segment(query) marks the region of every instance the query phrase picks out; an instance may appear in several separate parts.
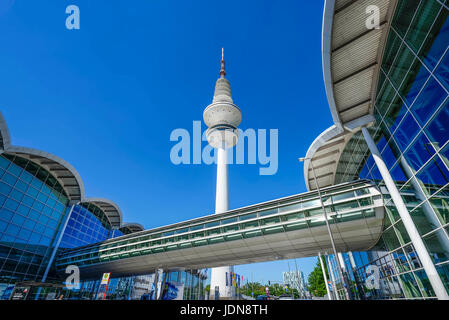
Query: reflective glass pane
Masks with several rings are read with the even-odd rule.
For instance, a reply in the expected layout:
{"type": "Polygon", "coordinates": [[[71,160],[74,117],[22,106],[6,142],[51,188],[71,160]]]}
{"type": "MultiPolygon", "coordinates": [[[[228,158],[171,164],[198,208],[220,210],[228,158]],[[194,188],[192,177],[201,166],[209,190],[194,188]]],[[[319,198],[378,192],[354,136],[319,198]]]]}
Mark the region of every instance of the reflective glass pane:
{"type": "Polygon", "coordinates": [[[449,172],[446,167],[443,163],[438,156],[434,156],[431,160],[426,166],[425,168],[418,173],[417,177],[424,191],[429,195],[433,194],[436,191],[441,188],[449,182],[449,172]]]}
{"type": "MultiPolygon", "coordinates": [[[[448,99],[442,108],[441,108],[439,112],[426,128],[426,132],[431,140],[431,143],[438,149],[444,145],[448,141],[449,137],[449,101],[448,99]]],[[[449,70],[449,65],[448,68],[449,70]]]]}
{"type": "Polygon", "coordinates": [[[427,83],[423,90],[420,94],[411,108],[414,113],[417,117],[423,127],[429,119],[446,98],[447,94],[446,92],[436,80],[432,77],[427,83]]]}
{"type": "Polygon", "coordinates": [[[419,170],[422,166],[425,163],[435,154],[435,150],[429,141],[424,134],[421,134],[411,147],[405,154],[405,158],[407,161],[407,163],[415,172],[419,170]]]}
{"type": "Polygon", "coordinates": [[[449,223],[449,190],[443,190],[443,191],[436,194],[436,195],[429,199],[429,201],[433,208],[436,214],[440,221],[443,225],[449,223]]]}
{"type": "Polygon", "coordinates": [[[440,229],[435,232],[423,238],[426,248],[434,263],[437,264],[449,260],[449,239],[444,229],[440,229]]]}
{"type": "MultiPolygon", "coordinates": [[[[421,49],[420,56],[428,66],[432,69],[436,66],[442,55],[445,51],[449,42],[449,21],[448,17],[449,13],[447,9],[442,9],[439,14],[425,42],[421,49]]],[[[423,1],[426,2],[430,2],[436,4],[436,1],[423,1]]],[[[433,19],[430,21],[433,22],[433,19]]]]}
{"type": "Polygon", "coordinates": [[[408,145],[413,139],[416,135],[419,130],[419,126],[418,125],[411,115],[412,114],[408,114],[404,119],[400,126],[394,134],[396,142],[401,149],[401,150],[405,150],[408,145]]]}

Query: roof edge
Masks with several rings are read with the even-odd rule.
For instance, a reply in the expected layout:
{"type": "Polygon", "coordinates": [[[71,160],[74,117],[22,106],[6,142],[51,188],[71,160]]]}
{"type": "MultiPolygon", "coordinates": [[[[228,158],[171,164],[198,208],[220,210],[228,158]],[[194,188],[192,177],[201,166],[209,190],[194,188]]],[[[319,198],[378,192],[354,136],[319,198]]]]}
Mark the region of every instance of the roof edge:
{"type": "Polygon", "coordinates": [[[332,80],[331,58],[332,46],[332,36],[334,15],[335,5],[335,0],[326,0],[324,6],[322,29],[322,61],[323,75],[326,93],[327,98],[332,117],[335,125],[341,129],[342,125],[336,105],[332,80]]]}
{"type": "Polygon", "coordinates": [[[304,173],[305,183],[308,191],[311,191],[309,183],[309,177],[308,173],[309,171],[310,159],[312,159],[316,151],[322,146],[330,140],[345,131],[335,125],[333,125],[320,134],[313,142],[309,148],[306,154],[306,159],[304,163],[304,173]]]}
{"type": "MultiPolygon", "coordinates": [[[[95,204],[95,202],[98,202],[107,204],[113,206],[117,211],[119,215],[119,226],[116,226],[111,223],[111,226],[114,227],[118,228],[122,227],[123,219],[122,212],[120,208],[114,201],[104,198],[99,198],[89,197],[87,198],[83,198],[81,202],[82,203],[91,203],[95,204]]],[[[108,218],[109,220],[109,216],[105,213],[108,218]]]]}

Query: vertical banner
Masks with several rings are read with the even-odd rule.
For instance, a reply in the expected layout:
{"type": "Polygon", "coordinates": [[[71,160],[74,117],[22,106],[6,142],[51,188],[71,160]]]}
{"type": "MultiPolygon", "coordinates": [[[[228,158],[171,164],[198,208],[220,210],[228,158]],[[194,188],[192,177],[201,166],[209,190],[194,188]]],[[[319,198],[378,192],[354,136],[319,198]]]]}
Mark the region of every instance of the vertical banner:
{"type": "Polygon", "coordinates": [[[106,296],[106,294],[110,278],[110,273],[104,273],[98,290],[97,300],[105,300],[106,296]]]}
{"type": "Polygon", "coordinates": [[[226,286],[228,286],[228,272],[225,273],[226,281],[226,286]]]}

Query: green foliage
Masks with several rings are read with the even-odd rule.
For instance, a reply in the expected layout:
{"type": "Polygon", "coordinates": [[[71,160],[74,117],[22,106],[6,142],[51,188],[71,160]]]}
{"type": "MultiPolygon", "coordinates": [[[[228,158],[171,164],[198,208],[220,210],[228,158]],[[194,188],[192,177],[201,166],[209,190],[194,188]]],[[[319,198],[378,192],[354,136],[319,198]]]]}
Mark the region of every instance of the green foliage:
{"type": "MultiPolygon", "coordinates": [[[[316,266],[313,271],[309,274],[308,281],[308,288],[311,293],[315,296],[320,297],[322,297],[327,294],[325,281],[324,280],[321,265],[319,259],[317,259],[317,263],[316,266]]],[[[329,279],[327,266],[325,262],[324,261],[325,271],[328,279],[329,279]]]]}
{"type": "MultiPolygon", "coordinates": [[[[255,282],[254,283],[250,283],[246,284],[240,288],[240,293],[245,294],[243,295],[251,296],[251,293],[254,293],[254,298],[255,298],[260,295],[266,295],[266,291],[265,288],[269,285],[263,285],[259,283],[255,282]]],[[[275,283],[277,284],[271,284],[269,287],[269,292],[270,296],[279,296],[283,294],[292,294],[293,291],[293,293],[295,298],[299,298],[299,294],[297,290],[295,289],[289,288],[287,292],[284,287],[282,285],[275,283]]]]}

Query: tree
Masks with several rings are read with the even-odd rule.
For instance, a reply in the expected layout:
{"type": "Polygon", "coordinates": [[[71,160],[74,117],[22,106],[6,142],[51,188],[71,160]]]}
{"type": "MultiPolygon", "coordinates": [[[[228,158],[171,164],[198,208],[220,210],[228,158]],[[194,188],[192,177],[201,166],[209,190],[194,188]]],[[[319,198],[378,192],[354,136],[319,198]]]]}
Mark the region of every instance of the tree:
{"type": "MultiPolygon", "coordinates": [[[[327,294],[326,285],[323,276],[321,265],[319,260],[318,258],[316,266],[313,271],[309,274],[308,281],[308,288],[311,293],[315,296],[320,297],[322,297],[327,294]]],[[[326,263],[324,261],[324,266],[327,277],[329,279],[328,271],[326,263]]]]}

